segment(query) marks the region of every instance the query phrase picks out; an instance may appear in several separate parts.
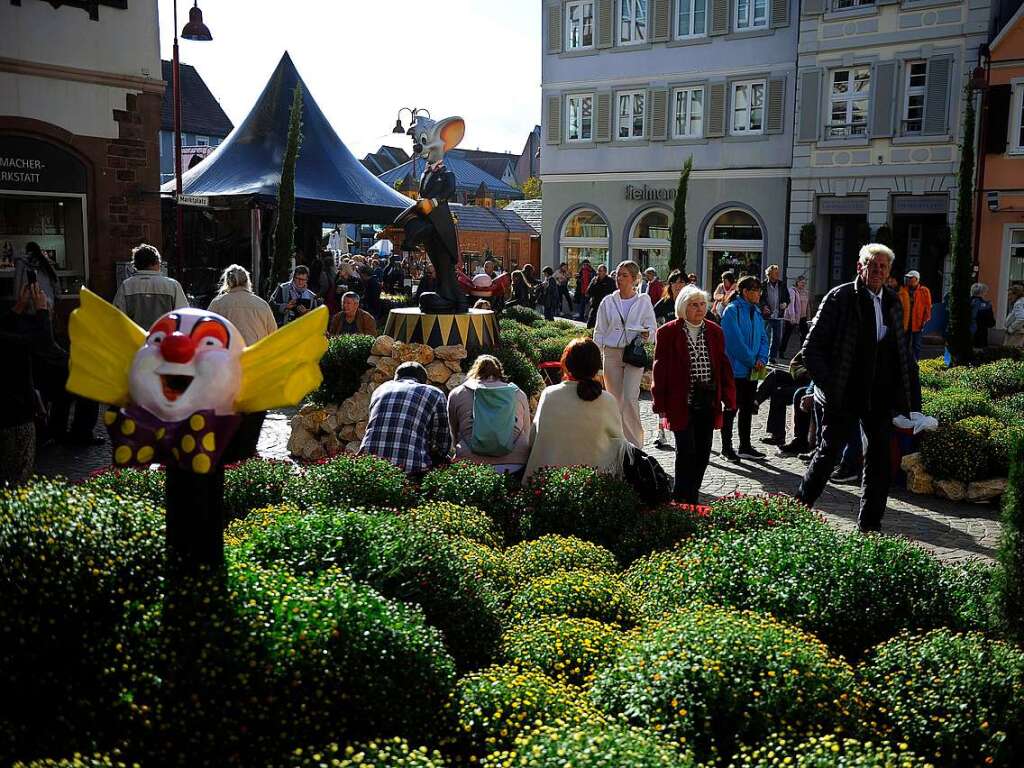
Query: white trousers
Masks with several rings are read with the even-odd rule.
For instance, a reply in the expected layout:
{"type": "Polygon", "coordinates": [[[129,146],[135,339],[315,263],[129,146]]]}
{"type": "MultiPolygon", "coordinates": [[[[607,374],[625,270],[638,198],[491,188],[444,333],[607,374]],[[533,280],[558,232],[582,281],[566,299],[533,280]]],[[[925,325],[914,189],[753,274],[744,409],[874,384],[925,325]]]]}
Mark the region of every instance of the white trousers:
{"type": "Polygon", "coordinates": [[[639,400],[641,379],[644,371],[640,367],[629,365],[623,362],[623,348],[603,346],[602,350],[603,360],[603,370],[607,391],[615,397],[620,410],[625,438],[635,446],[642,448],[644,444],[644,433],[640,418],[639,400]]]}

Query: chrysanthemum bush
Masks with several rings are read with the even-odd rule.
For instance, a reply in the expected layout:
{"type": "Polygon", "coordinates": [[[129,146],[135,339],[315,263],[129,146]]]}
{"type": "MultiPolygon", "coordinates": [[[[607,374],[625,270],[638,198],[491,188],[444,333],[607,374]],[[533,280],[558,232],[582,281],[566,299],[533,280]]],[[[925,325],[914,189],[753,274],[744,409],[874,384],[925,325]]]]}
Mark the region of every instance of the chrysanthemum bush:
{"type": "Polygon", "coordinates": [[[619,651],[624,639],[621,629],[617,626],[586,618],[571,618],[563,616],[548,616],[512,626],[502,638],[502,653],[507,662],[524,667],[536,667],[552,678],[581,687],[590,686],[597,670],[609,664],[619,651]]]}
{"type": "Polygon", "coordinates": [[[432,501],[448,502],[459,505],[474,507],[491,517],[505,536],[518,534],[519,505],[508,475],[496,473],[491,466],[467,461],[457,461],[449,466],[432,470],[425,475],[420,486],[421,503],[432,501]]]}
{"type": "Polygon", "coordinates": [[[109,468],[95,472],[82,484],[83,488],[101,494],[107,494],[124,498],[141,499],[160,507],[165,504],[165,474],[162,470],[154,470],[131,468],[109,468]]]}
{"type": "Polygon", "coordinates": [[[116,629],[122,619],[125,601],[157,595],[164,559],[163,513],[151,503],[118,495],[90,484],[74,487],[59,481],[41,480],[27,487],[0,492],[0,691],[0,764],[8,764],[11,759],[40,754],[38,747],[46,747],[49,754],[70,754],[83,738],[109,730],[109,706],[117,694],[104,684],[103,673],[119,640],[116,629]]]}
{"type": "Polygon", "coordinates": [[[376,739],[363,743],[341,745],[333,743],[320,747],[296,748],[290,756],[273,768],[443,768],[446,764],[440,752],[422,746],[413,746],[402,737],[376,739]]]}
{"type": "Polygon", "coordinates": [[[648,730],[616,724],[574,726],[568,728],[547,726],[534,730],[518,740],[513,751],[505,753],[494,753],[484,763],[485,768],[565,768],[570,765],[576,768],[686,768],[696,765],[689,754],[676,748],[648,730]]]}
{"type": "Polygon", "coordinates": [[[493,520],[476,508],[442,501],[424,503],[404,514],[404,519],[414,527],[424,530],[431,530],[447,536],[460,536],[495,549],[502,545],[501,533],[493,520]]]}
{"type": "Polygon", "coordinates": [[[283,495],[284,500],[292,502],[301,507],[309,508],[317,504],[340,506],[358,505],[382,507],[405,508],[412,502],[412,494],[403,471],[386,460],[371,456],[357,456],[341,455],[309,466],[302,474],[294,475],[286,484],[283,495]]]}
{"type": "Polygon", "coordinates": [[[857,768],[930,768],[931,762],[911,750],[906,742],[894,743],[879,739],[862,740],[829,734],[801,739],[797,737],[776,734],[755,747],[745,747],[728,762],[728,768],[857,768]]]}
{"type": "Polygon", "coordinates": [[[627,628],[634,626],[639,618],[640,604],[634,592],[616,575],[586,571],[562,571],[549,576],[538,577],[528,582],[514,594],[509,610],[509,618],[512,623],[518,623],[546,616],[563,616],[579,618],[589,618],[627,628]]]}
{"type": "Polygon", "coordinates": [[[564,727],[604,721],[602,715],[584,700],[578,689],[553,680],[535,668],[521,668],[514,665],[496,665],[468,675],[459,680],[447,708],[454,723],[458,748],[473,757],[479,758],[498,750],[509,750],[519,736],[547,724],[564,727]]]}
{"type": "Polygon", "coordinates": [[[693,749],[700,759],[730,756],[740,744],[755,744],[776,730],[825,733],[855,726],[862,714],[863,704],[857,695],[853,671],[846,662],[831,655],[819,639],[765,615],[697,605],[671,614],[631,635],[615,661],[599,672],[589,695],[592,702],[612,715],[624,715],[634,725],[648,727],[693,749]]]}
{"type": "Polygon", "coordinates": [[[29,762],[16,762],[12,768],[140,768],[139,763],[125,762],[117,752],[104,754],[98,753],[87,755],[78,753],[66,758],[56,759],[49,758],[36,760],[29,762]]]}
{"type": "Polygon", "coordinates": [[[505,558],[517,582],[521,585],[534,578],[566,570],[585,570],[593,572],[612,573],[618,571],[619,567],[614,555],[606,549],[596,544],[571,536],[563,536],[551,534],[519,543],[505,551],[505,558]]]}
{"type": "Polygon", "coordinates": [[[549,533],[578,536],[614,550],[624,532],[632,523],[640,506],[639,498],[628,484],[609,475],[584,466],[546,467],[535,472],[525,485],[526,508],[523,528],[530,539],[549,533]]]}
{"type": "Polygon", "coordinates": [[[836,652],[854,658],[866,649],[905,628],[931,628],[953,623],[958,614],[942,565],[937,559],[905,540],[843,533],[823,524],[811,523],[744,533],[727,532],[684,543],[672,552],[659,552],[635,563],[626,574],[626,581],[641,598],[646,615],[653,616],[690,602],[701,601],[770,613],[817,635],[836,652]]]}
{"type": "Polygon", "coordinates": [[[966,483],[994,476],[1005,476],[1008,470],[1009,438],[1001,433],[1009,431],[1015,433],[1016,429],[1006,427],[1000,420],[986,416],[972,416],[941,427],[926,434],[922,444],[922,454],[926,470],[938,478],[959,480],[966,483]]]}
{"type": "Polygon", "coordinates": [[[300,745],[371,738],[383,732],[419,738],[438,733],[438,715],[454,683],[454,664],[444,647],[440,633],[426,625],[421,610],[386,598],[335,570],[301,577],[280,568],[264,569],[250,563],[231,564],[225,574],[184,580],[174,592],[157,601],[137,603],[129,615],[110,677],[121,692],[117,709],[128,751],[145,764],[270,765],[300,745]]]}
{"type": "Polygon", "coordinates": [[[452,539],[399,516],[319,508],[306,514],[280,515],[269,524],[250,533],[231,554],[237,561],[280,566],[299,574],[318,573],[336,566],[358,581],[368,583],[385,595],[422,606],[429,622],[443,631],[447,646],[461,665],[473,666],[488,661],[496,650],[501,631],[500,602],[495,585],[485,578],[484,568],[466,553],[479,545],[464,539],[454,544],[452,539]]]}
{"type": "Polygon", "coordinates": [[[252,510],[274,504],[282,499],[285,487],[296,471],[295,465],[285,461],[260,458],[251,458],[225,468],[224,489],[224,514],[227,519],[242,518],[252,510]]]}
{"type": "Polygon", "coordinates": [[[1013,644],[990,639],[979,633],[956,633],[946,629],[938,629],[924,635],[902,635],[875,648],[857,670],[866,685],[866,693],[877,701],[881,711],[913,749],[945,766],[1020,766],[1024,760],[1024,650],[1013,644]]]}
{"type": "Polygon", "coordinates": [[[280,517],[299,517],[307,512],[290,503],[279,503],[252,510],[243,518],[231,520],[226,527],[224,535],[225,545],[230,548],[239,545],[253,533],[271,525],[280,517]]]}

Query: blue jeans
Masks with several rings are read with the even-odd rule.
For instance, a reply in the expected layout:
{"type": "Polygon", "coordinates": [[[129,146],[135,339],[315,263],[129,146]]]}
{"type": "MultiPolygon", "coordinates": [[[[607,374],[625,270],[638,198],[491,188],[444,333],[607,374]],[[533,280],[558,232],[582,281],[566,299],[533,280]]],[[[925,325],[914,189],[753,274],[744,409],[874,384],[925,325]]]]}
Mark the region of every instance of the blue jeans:
{"type": "Polygon", "coordinates": [[[780,350],[783,331],[784,321],[780,318],[771,318],[767,320],[770,337],[770,347],[769,356],[773,361],[779,358],[782,350],[780,350]]]}
{"type": "Polygon", "coordinates": [[[909,347],[915,361],[920,359],[922,348],[923,331],[914,332],[908,331],[907,335],[909,347]]]}

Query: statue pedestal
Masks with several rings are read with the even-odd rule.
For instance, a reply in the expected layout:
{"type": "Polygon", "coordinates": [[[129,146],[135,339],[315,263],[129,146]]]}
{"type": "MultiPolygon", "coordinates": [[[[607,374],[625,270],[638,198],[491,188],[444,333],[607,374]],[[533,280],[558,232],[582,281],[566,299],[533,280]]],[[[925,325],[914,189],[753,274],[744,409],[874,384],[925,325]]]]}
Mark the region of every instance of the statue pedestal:
{"type": "Polygon", "coordinates": [[[453,345],[464,345],[470,353],[498,346],[498,330],[494,311],[471,309],[466,314],[425,314],[418,308],[407,308],[391,309],[386,323],[384,334],[400,342],[424,344],[434,348],[453,345]]]}

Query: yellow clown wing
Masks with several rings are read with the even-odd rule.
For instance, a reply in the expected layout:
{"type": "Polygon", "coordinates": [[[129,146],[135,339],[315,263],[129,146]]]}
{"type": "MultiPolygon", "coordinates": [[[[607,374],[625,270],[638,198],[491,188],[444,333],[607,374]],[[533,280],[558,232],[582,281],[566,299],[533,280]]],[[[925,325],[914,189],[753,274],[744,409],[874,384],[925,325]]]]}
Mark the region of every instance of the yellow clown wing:
{"type": "Polygon", "coordinates": [[[115,307],[87,289],[82,287],[80,294],[80,306],[71,313],[69,324],[69,334],[71,342],[70,359],[70,373],[66,386],[69,392],[95,401],[120,406],[126,405],[129,400],[129,374],[135,354],[146,341],[146,332],[115,307]]]}
{"type": "Polygon", "coordinates": [[[238,412],[254,412],[298,404],[304,396],[317,387],[323,379],[318,362],[328,348],[325,334],[328,318],[328,308],[321,306],[290,323],[244,350],[241,357],[242,385],[234,406],[238,412]]]}

